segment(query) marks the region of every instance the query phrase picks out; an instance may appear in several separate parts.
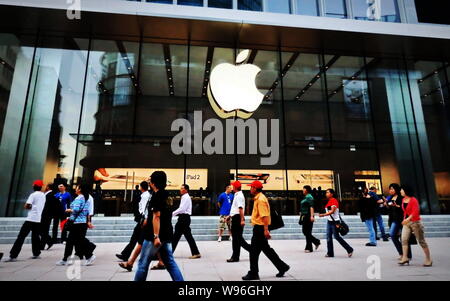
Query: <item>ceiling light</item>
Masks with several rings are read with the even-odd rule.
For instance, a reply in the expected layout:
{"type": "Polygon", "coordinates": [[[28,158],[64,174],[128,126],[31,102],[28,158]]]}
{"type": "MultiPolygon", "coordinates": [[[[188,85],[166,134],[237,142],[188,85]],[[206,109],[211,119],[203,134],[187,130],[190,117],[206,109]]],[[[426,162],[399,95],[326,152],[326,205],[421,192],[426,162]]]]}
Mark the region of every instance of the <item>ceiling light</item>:
{"type": "Polygon", "coordinates": [[[350,151],[355,152],[356,150],[356,146],[354,145],[350,145],[350,151]]]}
{"type": "Polygon", "coordinates": [[[105,139],[104,144],[105,146],[109,146],[112,145],[112,140],[110,139],[105,139]]]}
{"type": "Polygon", "coordinates": [[[308,150],[309,148],[310,151],[314,151],[315,149],[315,148],[314,144],[309,144],[308,150]]]}

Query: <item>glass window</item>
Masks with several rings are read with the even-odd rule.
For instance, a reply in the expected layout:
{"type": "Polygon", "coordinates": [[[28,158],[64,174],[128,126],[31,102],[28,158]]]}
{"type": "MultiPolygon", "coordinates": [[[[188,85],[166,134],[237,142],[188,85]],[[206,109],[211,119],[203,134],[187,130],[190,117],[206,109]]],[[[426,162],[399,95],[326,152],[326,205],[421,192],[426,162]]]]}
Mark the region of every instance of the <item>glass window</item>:
{"type": "Polygon", "coordinates": [[[178,0],[177,3],[178,5],[182,5],[197,6],[203,6],[203,0],[178,0]]]}
{"type": "Polygon", "coordinates": [[[263,0],[238,0],[238,9],[242,10],[259,11],[263,11],[263,0]]]}
{"type": "Polygon", "coordinates": [[[354,18],[360,20],[375,20],[389,22],[400,22],[400,18],[399,14],[398,5],[396,0],[385,0],[378,2],[380,5],[375,7],[381,11],[377,14],[370,14],[369,6],[366,0],[352,0],[352,6],[354,18]]]}
{"type": "Polygon", "coordinates": [[[280,13],[291,13],[291,1],[289,0],[267,0],[266,2],[266,6],[265,11],[269,12],[280,13]]]}
{"type": "Polygon", "coordinates": [[[345,0],[325,0],[325,14],[327,17],[342,18],[347,18],[347,10],[345,0]]]}
{"type": "Polygon", "coordinates": [[[296,0],[297,10],[297,14],[303,15],[318,16],[320,15],[319,5],[318,0],[296,0]]]}
{"type": "Polygon", "coordinates": [[[208,7],[221,8],[232,9],[233,7],[233,0],[208,0],[208,7]]]}
{"type": "MultiPolygon", "coordinates": [[[[173,0],[146,0],[146,2],[155,3],[169,4],[173,4],[173,0]]],[[[136,1],[141,1],[139,0],[138,0],[136,1]]]]}

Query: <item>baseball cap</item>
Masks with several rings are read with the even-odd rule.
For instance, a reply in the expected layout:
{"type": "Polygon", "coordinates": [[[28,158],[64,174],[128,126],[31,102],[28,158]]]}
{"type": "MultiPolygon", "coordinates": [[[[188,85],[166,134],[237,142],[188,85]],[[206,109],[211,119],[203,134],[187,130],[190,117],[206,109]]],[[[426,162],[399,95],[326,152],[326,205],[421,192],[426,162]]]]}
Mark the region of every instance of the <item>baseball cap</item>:
{"type": "Polygon", "coordinates": [[[231,185],[235,188],[241,188],[242,185],[241,184],[239,181],[234,181],[231,185]]]}
{"type": "Polygon", "coordinates": [[[253,187],[257,189],[262,189],[263,187],[262,183],[259,181],[256,180],[254,181],[250,184],[247,185],[253,187]]]}
{"type": "Polygon", "coordinates": [[[33,186],[37,186],[42,187],[44,186],[44,184],[42,180],[36,180],[33,182],[33,186]]]}

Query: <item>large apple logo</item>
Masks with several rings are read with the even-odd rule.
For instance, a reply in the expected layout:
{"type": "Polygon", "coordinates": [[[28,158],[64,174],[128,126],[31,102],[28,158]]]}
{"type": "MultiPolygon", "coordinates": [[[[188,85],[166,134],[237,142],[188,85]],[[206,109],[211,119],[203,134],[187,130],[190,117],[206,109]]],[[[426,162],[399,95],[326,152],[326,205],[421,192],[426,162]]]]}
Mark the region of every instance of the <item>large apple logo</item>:
{"type": "Polygon", "coordinates": [[[227,118],[235,116],[245,119],[250,118],[259,106],[263,100],[264,94],[260,93],[256,86],[255,79],[261,69],[255,65],[244,63],[249,56],[250,50],[244,50],[237,56],[236,65],[225,63],[219,64],[212,70],[208,87],[208,98],[211,105],[218,116],[222,118],[227,118]]]}

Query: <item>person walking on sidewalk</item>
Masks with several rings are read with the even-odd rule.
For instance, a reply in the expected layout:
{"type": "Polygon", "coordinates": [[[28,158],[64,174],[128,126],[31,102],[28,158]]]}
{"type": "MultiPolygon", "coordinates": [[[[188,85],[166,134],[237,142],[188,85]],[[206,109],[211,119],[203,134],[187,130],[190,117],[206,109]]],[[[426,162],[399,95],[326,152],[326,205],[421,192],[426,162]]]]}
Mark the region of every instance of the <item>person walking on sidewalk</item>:
{"type": "Polygon", "coordinates": [[[378,206],[377,202],[374,198],[369,195],[368,189],[365,186],[359,201],[360,217],[362,222],[365,223],[367,229],[369,233],[369,242],[365,246],[372,247],[377,246],[376,235],[374,227],[374,220],[376,215],[377,207],[378,206]]]}
{"type": "Polygon", "coordinates": [[[148,182],[144,181],[139,184],[141,194],[140,195],[140,200],[138,206],[138,210],[135,214],[135,219],[136,225],[134,228],[133,233],[128,244],[122,251],[120,254],[116,254],[116,257],[123,261],[123,262],[127,262],[140,238],[141,234],[142,224],[142,218],[143,218],[147,203],[150,202],[152,196],[149,191],[149,187],[148,182]]]}
{"type": "MultiPolygon", "coordinates": [[[[69,215],[66,210],[70,208],[70,205],[73,199],[71,193],[67,192],[66,184],[62,183],[58,185],[58,192],[55,194],[55,198],[59,200],[60,205],[59,210],[57,214],[58,216],[54,218],[54,223],[53,227],[52,234],[53,243],[58,243],[58,230],[59,222],[66,220],[69,215]]],[[[63,243],[67,240],[67,230],[63,228],[61,232],[61,238],[60,242],[63,243]]]]}
{"type": "MultiPolygon", "coordinates": [[[[402,247],[401,238],[403,215],[402,202],[403,198],[401,194],[401,190],[400,185],[396,183],[389,184],[389,195],[386,199],[387,206],[389,211],[389,216],[390,236],[395,247],[397,251],[400,256],[399,260],[401,260],[403,255],[403,251],[402,247]]],[[[412,252],[409,244],[408,253],[407,257],[410,261],[412,257],[412,252]]]]}
{"type": "Polygon", "coordinates": [[[241,247],[250,252],[251,247],[245,240],[243,236],[243,232],[245,224],[244,209],[245,211],[245,198],[241,189],[241,183],[238,181],[234,181],[232,185],[234,193],[234,197],[230,212],[231,220],[231,231],[233,239],[232,240],[232,248],[233,252],[231,258],[226,260],[229,262],[238,262],[240,258],[241,247]]]}
{"type": "Polygon", "coordinates": [[[409,246],[409,240],[412,232],[414,234],[417,241],[423,249],[425,256],[425,263],[422,265],[425,267],[432,267],[432,261],[429,248],[425,239],[424,232],[424,228],[421,222],[419,201],[414,197],[413,189],[406,185],[401,187],[401,194],[403,198],[402,202],[402,206],[404,213],[404,218],[402,222],[403,227],[401,236],[402,246],[402,251],[403,255],[401,260],[399,261],[399,265],[409,265],[409,259],[405,256],[408,254],[409,246]]]}
{"type": "Polygon", "coordinates": [[[32,244],[32,251],[33,255],[32,259],[38,259],[41,252],[41,245],[40,238],[42,229],[41,228],[41,222],[42,214],[45,204],[46,200],[45,195],[41,190],[44,185],[42,180],[36,180],[33,184],[33,188],[34,192],[30,194],[24,206],[25,209],[28,210],[28,214],[26,220],[22,226],[17,238],[10,252],[10,257],[8,261],[13,262],[17,260],[17,258],[21,251],[24,242],[30,231],[32,234],[31,240],[32,244]]]}
{"type": "Polygon", "coordinates": [[[152,259],[159,253],[163,262],[173,281],[184,281],[183,277],[179,268],[173,257],[172,246],[173,233],[171,207],[169,203],[169,194],[165,189],[167,181],[167,175],[162,171],[154,171],[150,178],[150,184],[154,193],[148,207],[148,211],[147,218],[144,222],[145,225],[143,229],[144,238],[137,270],[135,276],[134,281],[145,281],[147,277],[150,264],[152,259]]]}
{"type": "Polygon", "coordinates": [[[178,216],[178,220],[175,226],[175,230],[173,240],[173,251],[174,253],[180,239],[182,235],[184,235],[189,245],[191,251],[191,255],[188,259],[197,259],[202,257],[198,249],[195,241],[192,235],[190,225],[191,221],[190,217],[192,213],[192,201],[189,195],[189,185],[183,184],[180,189],[181,199],[180,205],[178,209],[173,212],[172,216],[178,216]]]}
{"type": "Polygon", "coordinates": [[[255,181],[250,184],[250,192],[254,197],[254,201],[252,214],[253,234],[251,241],[250,258],[250,270],[246,275],[241,278],[244,280],[259,280],[259,271],[258,262],[260,253],[263,252],[280,272],[276,274],[276,277],[283,277],[286,272],[290,269],[289,265],[282,261],[274,249],[270,247],[268,241],[271,237],[268,227],[271,223],[270,208],[268,200],[262,192],[263,186],[260,181],[255,181]]]}
{"type": "Polygon", "coordinates": [[[369,190],[369,194],[376,202],[377,203],[375,215],[373,223],[374,223],[374,228],[377,241],[379,239],[377,233],[377,223],[380,230],[383,241],[389,241],[387,234],[386,235],[382,214],[385,207],[384,202],[384,200],[377,195],[377,191],[376,187],[372,186],[369,190]]]}
{"type": "Polygon", "coordinates": [[[300,221],[302,225],[302,231],[306,239],[305,253],[311,253],[313,250],[313,243],[315,246],[316,251],[320,245],[320,240],[313,236],[312,233],[313,225],[315,220],[314,217],[314,199],[311,194],[312,190],[311,186],[307,185],[303,187],[304,198],[300,204],[300,221]]]}
{"type": "Polygon", "coordinates": [[[328,202],[325,207],[326,213],[318,215],[321,217],[327,217],[327,253],[325,257],[334,257],[333,240],[333,236],[341,245],[347,252],[350,258],[353,254],[354,249],[339,235],[338,229],[340,221],[339,208],[339,203],[335,196],[335,191],[332,189],[327,189],[325,195],[328,200],[328,202]]]}
{"type": "Polygon", "coordinates": [[[60,205],[59,200],[55,198],[55,193],[54,184],[47,184],[45,191],[46,202],[42,213],[41,224],[42,233],[41,234],[41,250],[44,250],[46,245],[48,245],[47,251],[53,246],[54,242],[52,238],[49,234],[50,227],[52,220],[57,221],[57,227],[59,223],[60,205]]]}
{"type": "Polygon", "coordinates": [[[86,238],[85,238],[88,227],[88,218],[90,209],[89,200],[89,186],[85,184],[82,184],[76,187],[76,194],[78,195],[70,205],[70,208],[66,210],[70,215],[69,219],[65,224],[69,223],[69,233],[65,248],[63,259],[55,264],[57,265],[64,266],[69,264],[68,259],[72,254],[74,246],[75,248],[75,253],[81,260],[86,256],[86,261],[84,265],[91,265],[95,259],[95,255],[87,252],[89,251],[86,247],[86,238]]]}
{"type": "Polygon", "coordinates": [[[226,228],[228,230],[231,238],[230,227],[229,218],[231,207],[233,200],[233,196],[232,191],[233,189],[231,185],[227,185],[224,192],[219,195],[217,204],[219,208],[219,213],[220,217],[219,219],[218,242],[222,242],[222,235],[226,228]]]}

